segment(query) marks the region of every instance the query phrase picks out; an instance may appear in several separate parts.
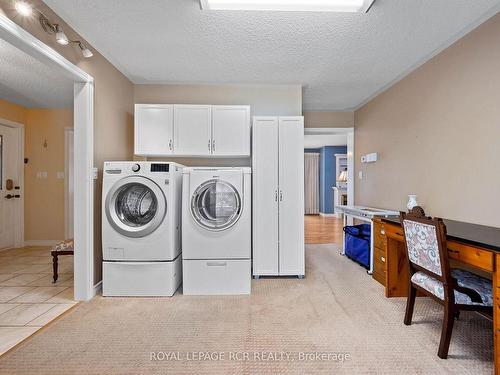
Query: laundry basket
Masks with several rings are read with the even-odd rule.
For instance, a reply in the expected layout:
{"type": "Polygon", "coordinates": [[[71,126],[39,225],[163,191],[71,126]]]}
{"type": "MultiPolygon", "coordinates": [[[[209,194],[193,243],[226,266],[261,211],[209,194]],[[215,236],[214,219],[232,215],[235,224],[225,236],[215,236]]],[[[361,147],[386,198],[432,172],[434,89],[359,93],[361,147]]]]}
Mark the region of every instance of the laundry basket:
{"type": "Polygon", "coordinates": [[[345,255],[352,260],[363,266],[364,268],[369,269],[370,261],[370,246],[371,228],[370,224],[361,224],[359,225],[343,227],[345,234],[345,255]]]}

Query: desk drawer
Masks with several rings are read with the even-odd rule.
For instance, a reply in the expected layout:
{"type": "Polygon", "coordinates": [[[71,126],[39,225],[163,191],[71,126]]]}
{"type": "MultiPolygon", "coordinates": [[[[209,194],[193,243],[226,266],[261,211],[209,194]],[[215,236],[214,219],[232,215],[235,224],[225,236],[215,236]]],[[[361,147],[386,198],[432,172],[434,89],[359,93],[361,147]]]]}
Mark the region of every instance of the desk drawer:
{"type": "Polygon", "coordinates": [[[448,245],[448,253],[451,258],[486,271],[490,272],[494,272],[494,264],[493,253],[491,252],[453,241],[449,241],[447,245],[448,245]]]}
{"type": "Polygon", "coordinates": [[[385,226],[384,224],[380,222],[374,221],[373,226],[374,224],[374,233],[373,231],[374,239],[374,246],[383,249],[385,249],[386,245],[385,226]]]}
{"type": "Polygon", "coordinates": [[[386,251],[375,247],[374,250],[374,270],[378,271],[380,273],[385,273],[386,271],[386,251]]]}
{"type": "Polygon", "coordinates": [[[386,235],[399,241],[404,242],[403,230],[401,226],[397,225],[385,224],[385,229],[386,235]]]}

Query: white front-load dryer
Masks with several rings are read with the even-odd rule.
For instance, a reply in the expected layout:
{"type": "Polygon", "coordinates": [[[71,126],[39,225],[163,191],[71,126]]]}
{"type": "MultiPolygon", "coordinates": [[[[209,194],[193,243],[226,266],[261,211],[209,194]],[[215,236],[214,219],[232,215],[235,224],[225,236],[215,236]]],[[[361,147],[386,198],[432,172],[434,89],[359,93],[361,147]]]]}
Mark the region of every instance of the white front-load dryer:
{"type": "Polygon", "coordinates": [[[200,295],[213,294],[250,294],[251,267],[251,168],[184,168],[183,173],[183,201],[182,230],[183,256],[183,293],[200,295]]]}
{"type": "Polygon", "coordinates": [[[181,282],[181,242],[180,233],[182,177],[182,166],[174,163],[134,162],[105,162],[103,172],[102,221],[103,279],[103,296],[158,296],[173,295],[181,282]]]}

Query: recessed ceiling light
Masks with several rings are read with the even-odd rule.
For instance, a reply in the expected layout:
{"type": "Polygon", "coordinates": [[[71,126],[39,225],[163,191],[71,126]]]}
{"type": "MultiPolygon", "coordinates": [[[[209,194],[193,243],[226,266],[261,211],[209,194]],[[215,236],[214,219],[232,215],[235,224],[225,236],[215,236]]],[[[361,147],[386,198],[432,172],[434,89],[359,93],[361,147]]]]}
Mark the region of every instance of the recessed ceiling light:
{"type": "Polygon", "coordinates": [[[15,8],[20,15],[27,17],[31,15],[32,13],[32,6],[29,4],[23,1],[16,1],[15,6],[15,8]]]}
{"type": "Polygon", "coordinates": [[[242,10],[265,11],[300,11],[333,12],[359,12],[364,13],[368,11],[373,4],[375,0],[200,0],[202,10],[242,10]]]}

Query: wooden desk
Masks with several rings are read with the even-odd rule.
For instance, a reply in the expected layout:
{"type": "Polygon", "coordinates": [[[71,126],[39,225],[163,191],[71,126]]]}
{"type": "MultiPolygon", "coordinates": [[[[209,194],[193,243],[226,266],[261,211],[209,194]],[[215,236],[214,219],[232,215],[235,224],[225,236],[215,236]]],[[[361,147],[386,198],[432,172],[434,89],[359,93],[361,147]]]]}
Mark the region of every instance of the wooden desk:
{"type": "MultiPolygon", "coordinates": [[[[500,229],[444,220],[448,230],[448,246],[449,258],[484,275],[486,273],[492,278],[494,298],[494,352],[495,374],[500,375],[500,229]]],[[[408,293],[409,274],[408,265],[402,229],[397,216],[388,218],[377,218],[373,220],[374,226],[373,250],[374,260],[373,278],[385,286],[385,297],[406,297],[408,293]]]]}

